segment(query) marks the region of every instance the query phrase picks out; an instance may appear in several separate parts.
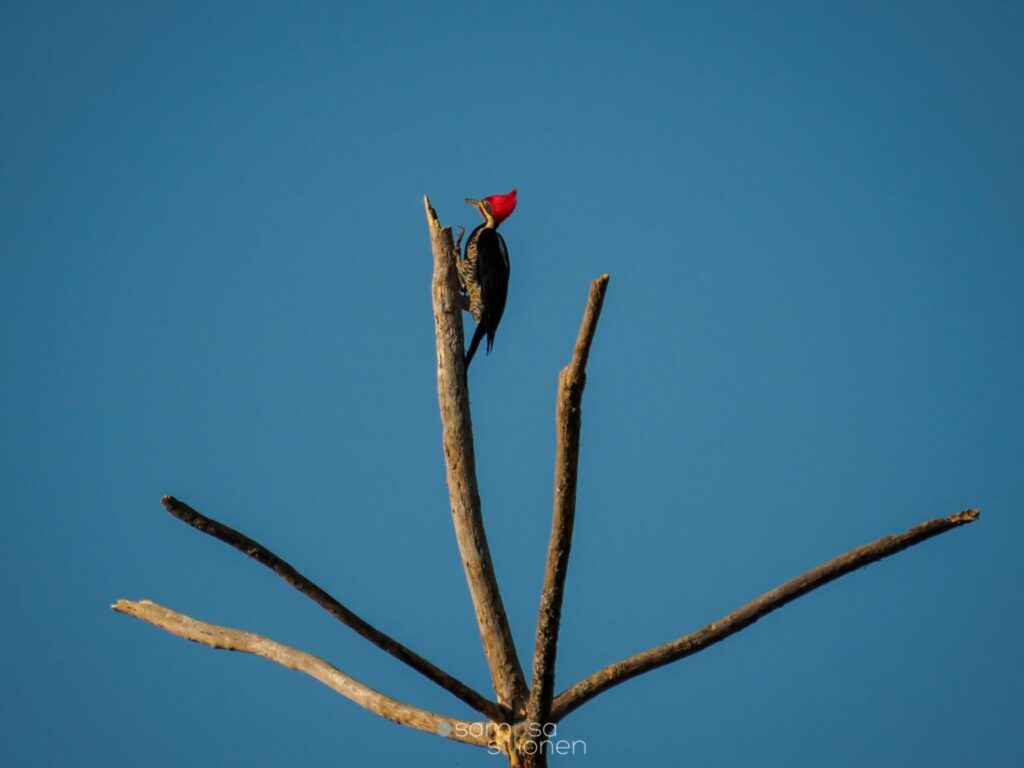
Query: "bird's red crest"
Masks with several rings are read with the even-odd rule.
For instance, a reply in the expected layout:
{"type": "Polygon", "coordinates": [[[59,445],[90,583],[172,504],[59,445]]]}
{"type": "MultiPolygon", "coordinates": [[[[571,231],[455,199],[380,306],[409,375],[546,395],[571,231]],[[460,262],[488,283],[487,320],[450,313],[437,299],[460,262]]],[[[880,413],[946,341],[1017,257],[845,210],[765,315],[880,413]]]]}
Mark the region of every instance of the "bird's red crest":
{"type": "Polygon", "coordinates": [[[513,189],[512,191],[506,194],[491,195],[485,199],[490,207],[492,215],[496,223],[500,223],[506,219],[515,209],[517,202],[517,190],[513,189]]]}

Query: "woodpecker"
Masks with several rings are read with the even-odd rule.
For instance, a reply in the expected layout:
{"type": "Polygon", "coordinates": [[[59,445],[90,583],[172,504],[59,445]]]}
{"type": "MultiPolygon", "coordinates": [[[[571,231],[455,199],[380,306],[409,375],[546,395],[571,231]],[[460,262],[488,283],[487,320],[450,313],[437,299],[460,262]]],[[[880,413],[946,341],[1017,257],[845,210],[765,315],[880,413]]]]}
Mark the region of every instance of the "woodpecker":
{"type": "Polygon", "coordinates": [[[514,210],[517,203],[517,192],[514,188],[510,193],[492,195],[481,200],[466,198],[466,202],[476,207],[485,221],[474,229],[466,242],[464,258],[459,263],[460,278],[469,300],[469,309],[476,323],[476,329],[465,357],[465,365],[467,369],[484,335],[487,336],[486,352],[490,352],[493,345],[494,337],[505,307],[510,273],[510,266],[507,248],[504,240],[496,229],[514,210]]]}

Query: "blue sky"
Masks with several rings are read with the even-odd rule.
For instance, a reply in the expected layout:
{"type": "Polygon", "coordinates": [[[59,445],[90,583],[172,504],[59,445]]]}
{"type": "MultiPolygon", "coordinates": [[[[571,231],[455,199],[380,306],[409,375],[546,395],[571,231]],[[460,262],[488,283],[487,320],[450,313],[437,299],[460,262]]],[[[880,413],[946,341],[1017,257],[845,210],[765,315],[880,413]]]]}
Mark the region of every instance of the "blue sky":
{"type": "Polygon", "coordinates": [[[4,506],[2,754],[9,765],[488,765],[485,753],[385,723],[307,678],[259,659],[202,648],[108,611],[115,598],[150,598],[202,619],[261,632],[321,655],[372,687],[428,708],[464,716],[462,705],[353,635],[258,565],[166,516],[158,499],[169,492],[269,545],[356,611],[481,690],[491,690],[450,525],[437,413],[424,192],[449,225],[476,223],[464,199],[519,187],[520,207],[503,228],[512,259],[511,298],[492,353],[471,370],[479,475],[492,551],[520,651],[531,648],[550,517],[556,371],[568,360],[591,278],[612,274],[586,390],[578,513],[556,686],[559,690],[607,663],[697,628],[791,576],[858,544],[967,507],[981,507],[984,519],[813,593],[710,651],[612,690],[566,719],[559,732],[588,745],[562,765],[1019,765],[1024,522],[1023,97],[1024,16],[1018,3],[284,4],[4,3],[0,8],[0,352],[0,477],[4,506]]]}

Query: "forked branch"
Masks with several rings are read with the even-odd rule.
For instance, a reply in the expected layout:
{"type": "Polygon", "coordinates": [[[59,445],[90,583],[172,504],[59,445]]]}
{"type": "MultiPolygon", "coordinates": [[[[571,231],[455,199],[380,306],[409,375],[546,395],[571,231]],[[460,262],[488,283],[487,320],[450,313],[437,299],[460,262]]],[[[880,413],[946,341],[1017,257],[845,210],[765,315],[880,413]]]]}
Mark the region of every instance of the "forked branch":
{"type": "Polygon", "coordinates": [[[942,533],[978,519],[977,509],[922,523],[897,536],[888,536],[847,552],[771,590],[723,618],[696,631],[612,664],[553,697],[558,636],[574,523],[580,439],[582,397],[586,381],[586,366],[608,283],[607,274],[593,282],[571,363],[560,372],[556,416],[556,455],[554,505],[551,536],[536,630],[531,690],[527,686],[504,609],[484,529],[476,473],[473,437],[465,366],[462,314],[466,299],[460,294],[457,268],[458,250],[449,227],[442,227],[426,196],[425,203],[434,261],[432,292],[436,336],[438,392],[447,478],[456,537],[498,703],[489,700],[356,615],[328,593],[258,542],[169,496],[162,500],[169,513],[196,529],[223,541],[271,570],[348,627],[448,691],[489,719],[487,723],[455,720],[400,702],[372,689],[311,654],[250,632],[204,623],[149,601],[118,601],[112,609],[143,620],[183,638],[213,647],[258,655],[311,676],[366,709],[400,724],[477,746],[495,746],[508,755],[510,765],[537,768],[546,764],[545,752],[532,755],[526,747],[540,745],[525,726],[558,722],[595,696],[631,678],[699,652],[754,623],[758,619],[828,582],[942,533]]]}
{"type": "Polygon", "coordinates": [[[254,540],[234,529],[202,514],[188,505],[169,495],[162,498],[163,505],[171,515],[199,531],[207,534],[233,547],[274,572],[290,585],[321,607],[337,620],[392,656],[406,664],[451,693],[477,711],[493,720],[501,720],[508,717],[508,709],[488,699],[396,640],[365,621],[316,584],[304,576],[288,563],[254,540]]]}
{"type": "Polygon", "coordinates": [[[268,659],[291,669],[305,673],[366,709],[396,723],[476,746],[488,746],[488,729],[486,724],[459,721],[397,701],[348,676],[329,663],[311,654],[253,633],[203,622],[147,600],[138,601],[120,600],[111,607],[114,611],[138,618],[182,638],[214,648],[248,653],[268,659]]]}
{"type": "Polygon", "coordinates": [[[586,380],[586,365],[600,315],[609,279],[607,273],[592,283],[572,361],[560,372],[556,411],[556,447],[554,505],[551,534],[537,623],[531,689],[527,713],[527,722],[545,724],[548,720],[552,704],[557,646],[565,584],[570,554],[575,512],[581,423],[581,403],[586,380]]]}
{"type": "Polygon", "coordinates": [[[745,628],[767,614],[843,575],[890,556],[935,536],[978,519],[980,515],[979,510],[969,509],[947,517],[934,519],[920,524],[899,535],[887,536],[849,551],[767,592],[726,616],[696,631],[608,666],[572,686],[555,699],[551,714],[552,721],[558,721],[600,693],[636,676],[699,652],[745,628]]]}

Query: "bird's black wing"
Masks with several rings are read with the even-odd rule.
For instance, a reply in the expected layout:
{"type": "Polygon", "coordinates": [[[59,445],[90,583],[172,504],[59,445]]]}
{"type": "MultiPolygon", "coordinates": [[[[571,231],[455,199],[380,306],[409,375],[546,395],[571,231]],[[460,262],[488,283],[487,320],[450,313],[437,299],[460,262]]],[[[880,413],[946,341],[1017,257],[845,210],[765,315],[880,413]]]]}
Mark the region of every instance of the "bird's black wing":
{"type": "Polygon", "coordinates": [[[487,352],[493,347],[494,334],[501,320],[506,304],[510,271],[510,264],[506,245],[501,235],[495,229],[485,229],[480,234],[477,244],[476,272],[479,280],[485,309],[481,324],[485,327],[487,335],[487,352]]]}

